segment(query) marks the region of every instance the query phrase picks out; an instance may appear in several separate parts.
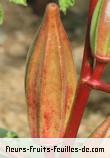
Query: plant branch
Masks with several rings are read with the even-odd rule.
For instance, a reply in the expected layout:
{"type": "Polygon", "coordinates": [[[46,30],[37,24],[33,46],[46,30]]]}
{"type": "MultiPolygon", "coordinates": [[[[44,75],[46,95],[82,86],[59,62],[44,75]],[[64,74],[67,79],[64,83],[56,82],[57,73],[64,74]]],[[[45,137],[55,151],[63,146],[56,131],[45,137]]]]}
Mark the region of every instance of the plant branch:
{"type": "Polygon", "coordinates": [[[105,69],[106,64],[104,63],[103,63],[96,61],[96,66],[92,76],[91,79],[89,79],[83,82],[87,82],[85,83],[93,89],[99,90],[102,91],[109,93],[110,93],[110,85],[105,83],[104,82],[100,80],[102,75],[103,75],[103,73],[105,69]]]}
{"type": "Polygon", "coordinates": [[[99,90],[102,91],[109,93],[110,93],[110,85],[100,81],[94,80],[88,80],[86,83],[93,89],[99,90]]]}
{"type": "Polygon", "coordinates": [[[83,82],[83,79],[89,79],[91,76],[93,71],[93,67],[94,59],[93,59],[90,47],[90,41],[89,37],[91,21],[92,15],[93,13],[98,0],[90,0],[89,14],[88,18],[88,22],[86,38],[84,53],[83,61],[82,66],[81,75],[78,88],[77,89],[76,98],[74,102],[70,117],[67,128],[65,134],[64,138],[70,138],[74,137],[75,138],[77,134],[82,117],[86,106],[91,89],[87,84],[83,82]]]}

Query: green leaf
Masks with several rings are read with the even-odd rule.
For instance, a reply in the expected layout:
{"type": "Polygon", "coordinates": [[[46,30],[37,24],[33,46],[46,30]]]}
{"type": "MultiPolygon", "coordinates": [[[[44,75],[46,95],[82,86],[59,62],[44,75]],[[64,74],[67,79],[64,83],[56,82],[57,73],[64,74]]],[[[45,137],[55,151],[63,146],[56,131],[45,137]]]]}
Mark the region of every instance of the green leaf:
{"type": "Polygon", "coordinates": [[[4,11],[2,5],[0,3],[0,26],[3,22],[4,16],[4,11]]]}
{"type": "Polygon", "coordinates": [[[74,6],[76,1],[77,0],[59,0],[60,9],[66,14],[67,9],[70,7],[74,6]]]}
{"type": "Polygon", "coordinates": [[[4,129],[0,128],[0,138],[18,138],[17,134],[14,132],[8,131],[4,129]]]}
{"type": "Polygon", "coordinates": [[[22,5],[26,6],[27,5],[27,1],[26,3],[27,0],[9,0],[9,2],[11,2],[22,5]]]}

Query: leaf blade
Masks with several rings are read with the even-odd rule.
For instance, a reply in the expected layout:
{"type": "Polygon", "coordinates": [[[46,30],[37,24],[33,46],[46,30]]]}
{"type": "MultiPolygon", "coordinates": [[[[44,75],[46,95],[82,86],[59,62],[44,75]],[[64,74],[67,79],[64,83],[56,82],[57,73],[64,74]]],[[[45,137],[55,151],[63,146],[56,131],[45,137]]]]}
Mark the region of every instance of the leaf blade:
{"type": "Polygon", "coordinates": [[[66,14],[67,9],[70,7],[74,6],[76,2],[76,0],[59,0],[59,5],[61,10],[66,14]]]}

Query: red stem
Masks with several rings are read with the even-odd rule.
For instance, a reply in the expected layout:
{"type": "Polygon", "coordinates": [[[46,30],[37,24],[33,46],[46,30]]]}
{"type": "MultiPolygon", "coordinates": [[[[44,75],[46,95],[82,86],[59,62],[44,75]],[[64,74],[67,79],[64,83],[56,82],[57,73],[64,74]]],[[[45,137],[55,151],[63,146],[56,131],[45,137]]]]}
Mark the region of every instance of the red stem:
{"type": "Polygon", "coordinates": [[[70,138],[74,137],[75,138],[77,134],[82,117],[86,106],[91,89],[87,84],[83,82],[83,79],[89,79],[91,77],[93,70],[93,65],[94,59],[93,59],[90,47],[90,41],[89,37],[90,29],[91,19],[93,12],[98,0],[90,0],[89,14],[88,19],[88,24],[86,38],[84,53],[83,64],[82,62],[81,78],[79,84],[79,86],[77,90],[76,97],[72,110],[69,121],[67,127],[64,137],[66,138],[70,138]]]}
{"type": "Polygon", "coordinates": [[[110,85],[105,83],[104,82],[100,80],[103,73],[105,69],[106,64],[104,63],[99,62],[97,61],[95,69],[93,74],[91,78],[92,79],[90,79],[86,81],[87,85],[88,85],[93,89],[100,90],[105,92],[110,93],[110,85]]]}
{"type": "Polygon", "coordinates": [[[105,69],[106,64],[102,62],[96,61],[96,63],[94,71],[92,76],[91,79],[97,80],[101,80],[100,79],[105,69]]]}
{"type": "Polygon", "coordinates": [[[77,92],[77,96],[74,104],[73,111],[73,112],[69,121],[69,122],[66,132],[65,137],[76,137],[77,133],[81,120],[82,117],[85,109],[85,107],[87,103],[90,92],[93,89],[97,89],[103,91],[109,92],[110,94],[110,85],[106,84],[101,81],[100,80],[105,69],[106,64],[104,63],[103,63],[96,61],[96,63],[94,71],[92,75],[90,76],[92,77],[87,77],[87,76],[80,81],[80,84],[77,92]]]}
{"type": "Polygon", "coordinates": [[[85,107],[88,101],[88,99],[91,89],[90,87],[83,83],[80,83],[80,84],[77,91],[77,96],[75,100],[75,101],[72,111],[71,116],[69,120],[68,124],[64,137],[67,138],[75,138],[77,134],[81,120],[85,109],[85,107]]]}
{"type": "Polygon", "coordinates": [[[89,86],[93,89],[99,90],[102,91],[109,93],[110,93],[110,85],[100,81],[94,80],[89,80],[86,82],[88,85],[89,86]]]}

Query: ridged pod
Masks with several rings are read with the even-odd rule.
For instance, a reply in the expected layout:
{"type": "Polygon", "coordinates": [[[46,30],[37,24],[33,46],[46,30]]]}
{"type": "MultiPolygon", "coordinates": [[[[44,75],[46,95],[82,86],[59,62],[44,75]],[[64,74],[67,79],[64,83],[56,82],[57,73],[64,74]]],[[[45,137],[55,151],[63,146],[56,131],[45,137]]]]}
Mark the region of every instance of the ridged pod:
{"type": "Polygon", "coordinates": [[[71,47],[63,26],[60,19],[60,15],[58,6],[54,3],[51,3],[47,6],[43,22],[37,35],[33,45],[29,52],[27,61],[26,78],[26,95],[28,107],[29,121],[31,132],[32,137],[53,138],[59,138],[64,136],[66,126],[68,121],[74,98],[75,94],[77,81],[76,78],[76,71],[72,56],[72,52],[71,47]]]}
{"type": "Polygon", "coordinates": [[[95,10],[93,16],[91,26],[90,38],[92,51],[96,58],[101,61],[103,62],[107,62],[110,61],[110,0],[98,0],[98,2],[95,10]]]}

